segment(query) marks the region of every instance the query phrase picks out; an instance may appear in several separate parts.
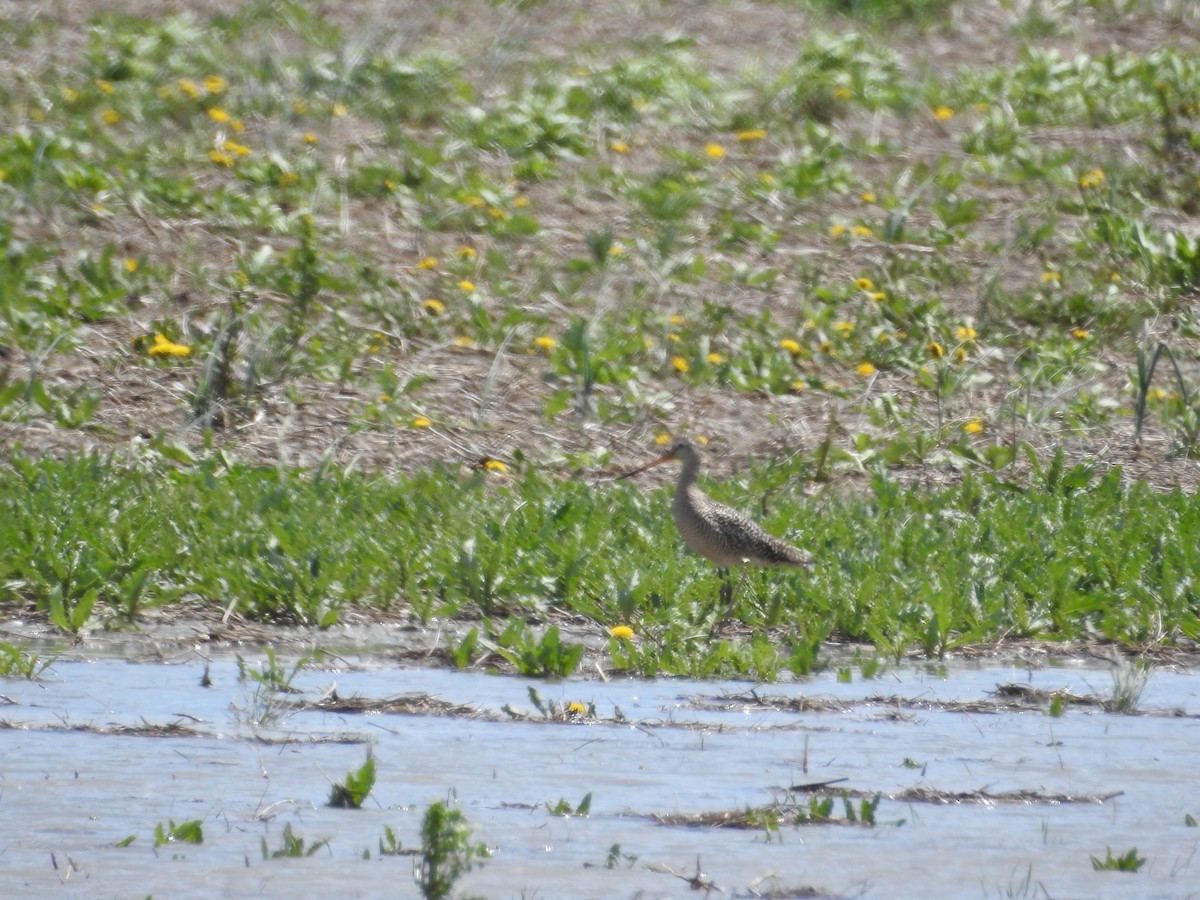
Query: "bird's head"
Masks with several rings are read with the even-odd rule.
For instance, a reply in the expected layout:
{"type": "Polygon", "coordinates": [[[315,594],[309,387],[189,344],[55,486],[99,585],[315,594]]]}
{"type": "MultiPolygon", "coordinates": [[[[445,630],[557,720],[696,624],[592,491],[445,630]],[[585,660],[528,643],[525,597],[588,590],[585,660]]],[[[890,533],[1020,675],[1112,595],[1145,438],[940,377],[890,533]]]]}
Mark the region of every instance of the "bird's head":
{"type": "Polygon", "coordinates": [[[667,462],[678,461],[686,467],[695,464],[698,460],[698,454],[696,448],[689,442],[685,440],[680,440],[670,447],[666,453],[638,468],[620,475],[617,479],[622,479],[630,477],[667,462]]]}

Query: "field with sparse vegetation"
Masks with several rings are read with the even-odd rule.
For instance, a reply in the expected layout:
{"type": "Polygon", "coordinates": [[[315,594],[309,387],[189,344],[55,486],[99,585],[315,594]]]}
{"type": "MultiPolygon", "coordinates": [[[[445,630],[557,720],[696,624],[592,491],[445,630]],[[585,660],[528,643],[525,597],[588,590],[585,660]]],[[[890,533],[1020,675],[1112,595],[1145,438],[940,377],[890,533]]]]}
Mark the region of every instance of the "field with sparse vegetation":
{"type": "Polygon", "coordinates": [[[730,0],[702,3],[346,3],[125,0],[105,4],[0,2],[0,605],[70,634],[140,627],[149,611],[317,627],[376,618],[460,623],[434,660],[556,677],[577,671],[586,633],[607,671],[771,678],[821,667],[831,641],[883,660],[1032,641],[1191,652],[1200,636],[1200,305],[1200,10],[1183,0],[730,0]],[[714,569],[683,549],[669,518],[669,490],[610,480],[678,436],[704,445],[710,492],[816,555],[812,573],[750,572],[720,641],[714,569]]]}

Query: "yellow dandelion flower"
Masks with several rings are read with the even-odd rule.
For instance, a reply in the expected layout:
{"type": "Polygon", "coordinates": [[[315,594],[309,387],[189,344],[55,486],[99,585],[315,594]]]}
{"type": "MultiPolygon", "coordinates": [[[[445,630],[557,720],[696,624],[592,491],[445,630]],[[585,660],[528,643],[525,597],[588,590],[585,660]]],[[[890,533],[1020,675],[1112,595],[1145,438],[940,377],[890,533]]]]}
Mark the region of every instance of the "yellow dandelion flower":
{"type": "Polygon", "coordinates": [[[780,348],[794,355],[799,355],[802,351],[801,345],[793,339],[787,338],[780,340],[779,345],[780,348]]]}
{"type": "Polygon", "coordinates": [[[933,108],[932,112],[935,118],[939,121],[946,121],[952,119],[956,113],[951,107],[944,105],[939,105],[933,108]]]}
{"type": "Polygon", "coordinates": [[[739,142],[753,142],[763,140],[767,135],[767,131],[762,128],[755,128],[751,129],[746,129],[736,132],[736,137],[739,142]]]}
{"type": "Polygon", "coordinates": [[[547,335],[541,335],[534,338],[533,344],[537,348],[544,351],[549,351],[554,349],[557,343],[555,338],[547,335]]]}
{"type": "Polygon", "coordinates": [[[520,209],[528,207],[530,204],[530,200],[525,195],[519,195],[514,198],[513,203],[514,208],[520,209]]]}
{"type": "Polygon", "coordinates": [[[852,235],[862,237],[872,236],[873,232],[869,227],[860,225],[852,228],[851,231],[852,235]]]}
{"type": "Polygon", "coordinates": [[[717,160],[721,159],[726,155],[726,151],[724,147],[718,143],[714,142],[709,142],[704,149],[706,154],[711,158],[717,160]]]}
{"type": "Polygon", "coordinates": [[[939,359],[943,358],[945,352],[943,346],[936,341],[931,341],[927,346],[928,353],[932,356],[939,359]]]}
{"type": "Polygon", "coordinates": [[[1105,175],[1102,169],[1098,168],[1094,168],[1080,176],[1078,181],[1079,187],[1084,190],[1094,189],[1101,186],[1105,181],[1105,175]]]}
{"type": "Polygon", "coordinates": [[[798,393],[807,389],[807,385],[805,381],[798,379],[792,382],[791,389],[794,393],[798,393]]]}
{"type": "Polygon", "coordinates": [[[709,442],[709,438],[703,434],[695,436],[696,443],[702,446],[706,446],[709,442]]]}
{"type": "Polygon", "coordinates": [[[138,260],[134,258],[126,258],[123,264],[126,271],[131,274],[136,272],[139,266],[138,260]]]}
{"type": "Polygon", "coordinates": [[[614,141],[609,144],[609,149],[618,154],[624,155],[630,153],[630,145],[623,141],[614,141]]]}
{"type": "Polygon", "coordinates": [[[452,341],[455,346],[466,348],[474,347],[476,343],[472,338],[465,336],[458,336],[452,341]]]}
{"type": "Polygon", "coordinates": [[[862,362],[857,366],[856,371],[859,376],[864,377],[869,377],[875,375],[877,371],[876,367],[869,362],[862,362]]]}
{"type": "Polygon", "coordinates": [[[1161,401],[1166,399],[1168,395],[1164,389],[1155,387],[1150,390],[1147,395],[1150,399],[1157,401],[1161,401]]]}
{"type": "Polygon", "coordinates": [[[190,356],[192,351],[190,347],[172,341],[161,333],[156,333],[154,343],[148,348],[148,354],[153,357],[169,357],[182,358],[190,356]]]}
{"type": "Polygon", "coordinates": [[[863,277],[859,277],[854,282],[856,289],[863,291],[872,291],[874,288],[874,284],[869,278],[863,277]]]}
{"type": "Polygon", "coordinates": [[[488,458],[483,461],[483,468],[487,471],[503,474],[508,472],[508,466],[503,462],[496,459],[488,458]]]}
{"type": "Polygon", "coordinates": [[[235,162],[234,158],[230,154],[214,149],[209,151],[208,155],[211,161],[218,165],[226,167],[230,167],[234,166],[235,162]]]}
{"type": "Polygon", "coordinates": [[[610,632],[611,636],[619,640],[629,640],[633,638],[635,633],[632,628],[626,625],[617,625],[610,628],[610,632]]]}
{"type": "Polygon", "coordinates": [[[975,341],[977,334],[976,330],[970,326],[963,325],[957,327],[955,331],[955,336],[957,340],[966,342],[975,341]]]}
{"type": "Polygon", "coordinates": [[[832,237],[838,237],[846,232],[846,227],[841,224],[835,224],[830,227],[828,234],[832,237]]]}
{"type": "Polygon", "coordinates": [[[476,285],[469,280],[464,279],[459,282],[459,288],[466,293],[473,293],[476,289],[476,285]]]}
{"type": "Polygon", "coordinates": [[[845,100],[852,98],[853,94],[852,90],[846,87],[842,86],[834,89],[834,95],[836,99],[845,100]]]}
{"type": "Polygon", "coordinates": [[[236,156],[247,156],[251,154],[251,149],[246,145],[230,140],[224,140],[221,145],[221,149],[236,156]]]}
{"type": "Polygon", "coordinates": [[[390,403],[393,399],[391,395],[387,394],[381,394],[377,400],[381,403],[386,404],[390,403]]]}
{"type": "Polygon", "coordinates": [[[664,432],[659,432],[654,439],[655,443],[660,446],[665,446],[671,443],[671,434],[664,432]]]}
{"type": "Polygon", "coordinates": [[[303,140],[306,144],[315,145],[319,143],[319,137],[314,133],[310,131],[305,133],[303,136],[303,140]]]}
{"type": "Polygon", "coordinates": [[[69,103],[73,103],[77,101],[79,97],[79,92],[73,88],[67,87],[62,88],[62,95],[65,102],[69,103]]]}
{"type": "Polygon", "coordinates": [[[96,83],[98,88],[103,94],[111,96],[115,93],[115,89],[111,82],[104,80],[98,80],[96,83]]]}
{"type": "Polygon", "coordinates": [[[1042,273],[1040,277],[1041,282],[1045,284],[1056,284],[1061,282],[1061,275],[1058,271],[1048,270],[1042,273]]]}
{"type": "Polygon", "coordinates": [[[229,113],[223,109],[218,107],[213,107],[207,110],[208,117],[217,123],[225,123],[230,121],[231,117],[229,113]]]}
{"type": "Polygon", "coordinates": [[[291,107],[294,114],[299,115],[305,115],[308,111],[308,106],[307,102],[301,99],[297,99],[292,102],[291,107]]]}
{"type": "Polygon", "coordinates": [[[968,434],[974,435],[982,433],[984,429],[984,426],[982,420],[978,418],[974,418],[964,424],[963,431],[968,434]]]}
{"type": "Polygon", "coordinates": [[[670,333],[667,335],[669,342],[674,343],[678,343],[681,341],[681,337],[675,333],[670,333]]]}
{"type": "Polygon", "coordinates": [[[643,336],[643,346],[646,351],[650,351],[654,350],[656,345],[653,339],[648,336],[643,336]]]}
{"type": "Polygon", "coordinates": [[[672,358],[672,365],[676,371],[682,374],[686,374],[690,369],[690,364],[686,358],[677,355],[672,358]]]}
{"type": "Polygon", "coordinates": [[[716,352],[712,352],[707,355],[706,359],[709,364],[717,366],[722,365],[725,361],[725,357],[721,354],[716,352]]]}
{"type": "Polygon", "coordinates": [[[417,265],[417,268],[427,270],[431,270],[436,268],[438,264],[437,258],[431,257],[425,257],[420,260],[417,265]]]}
{"type": "Polygon", "coordinates": [[[1088,330],[1081,328],[1074,328],[1071,333],[1072,337],[1077,340],[1084,340],[1090,337],[1090,333],[1088,330]]]}
{"type": "Polygon", "coordinates": [[[768,172],[764,172],[759,175],[758,179],[760,184],[765,186],[769,186],[775,183],[776,179],[772,173],[768,172]]]}
{"type": "Polygon", "coordinates": [[[847,321],[840,321],[835,324],[834,327],[842,336],[849,336],[854,332],[855,328],[854,323],[847,321]]]}
{"type": "Polygon", "coordinates": [[[297,183],[300,179],[299,173],[288,171],[280,174],[277,180],[280,187],[287,187],[297,183]]]}
{"type": "Polygon", "coordinates": [[[473,208],[482,208],[487,205],[485,200],[477,195],[470,195],[463,200],[464,205],[473,208]]]}
{"type": "Polygon", "coordinates": [[[500,221],[508,220],[509,214],[505,211],[497,207],[488,207],[487,212],[491,217],[500,221]]]}
{"type": "Polygon", "coordinates": [[[669,317],[670,324],[678,326],[685,324],[685,318],[681,315],[675,314],[669,317]]]}
{"type": "Polygon", "coordinates": [[[583,704],[577,701],[572,701],[567,708],[568,715],[585,715],[587,712],[587,707],[583,704]]]}
{"type": "Polygon", "coordinates": [[[475,259],[478,254],[474,248],[463,245],[458,250],[458,256],[462,259],[475,259]]]}
{"type": "Polygon", "coordinates": [[[115,109],[107,108],[101,112],[101,118],[106,125],[114,125],[120,122],[122,117],[115,109]]]}
{"type": "Polygon", "coordinates": [[[963,347],[959,347],[955,351],[953,358],[955,364],[961,365],[966,362],[967,356],[966,350],[963,347]]]}
{"type": "Polygon", "coordinates": [[[612,256],[622,256],[625,252],[625,248],[619,243],[615,243],[609,247],[609,254],[612,256]]]}
{"type": "Polygon", "coordinates": [[[868,294],[868,298],[874,302],[880,303],[887,299],[886,293],[881,291],[875,291],[868,294]]]}
{"type": "Polygon", "coordinates": [[[1119,283],[1123,280],[1119,273],[1114,272],[1109,275],[1110,282],[1115,283],[1119,283]]]}
{"type": "Polygon", "coordinates": [[[333,117],[345,117],[348,113],[348,109],[346,105],[340,102],[335,102],[331,107],[330,111],[333,117]]]}
{"type": "Polygon", "coordinates": [[[191,79],[178,79],[177,84],[181,91],[188,97],[192,99],[198,99],[201,95],[201,90],[191,79]]]}
{"type": "Polygon", "coordinates": [[[411,420],[411,427],[416,428],[428,428],[432,426],[432,421],[427,417],[423,415],[418,415],[411,420]]]}
{"type": "Polygon", "coordinates": [[[865,203],[874,203],[876,200],[876,193],[868,191],[860,194],[860,199],[865,203]]]}
{"type": "Polygon", "coordinates": [[[205,78],[203,84],[205,89],[212,94],[219,94],[226,90],[227,84],[226,80],[221,75],[211,74],[205,78]]]}
{"type": "Polygon", "coordinates": [[[431,298],[423,301],[422,305],[426,312],[435,316],[442,315],[445,311],[445,306],[443,302],[435,298],[431,298]]]}
{"type": "Polygon", "coordinates": [[[229,124],[233,132],[240,134],[244,132],[245,128],[244,122],[238,118],[232,118],[229,124]]]}

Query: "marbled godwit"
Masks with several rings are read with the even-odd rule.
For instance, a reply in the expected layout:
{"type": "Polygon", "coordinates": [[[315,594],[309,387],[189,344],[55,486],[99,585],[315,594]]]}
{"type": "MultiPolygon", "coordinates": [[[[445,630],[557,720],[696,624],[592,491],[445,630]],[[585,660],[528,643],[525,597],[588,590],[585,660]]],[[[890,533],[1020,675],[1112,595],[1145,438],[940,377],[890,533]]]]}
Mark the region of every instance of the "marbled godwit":
{"type": "Polygon", "coordinates": [[[716,564],[722,579],[721,599],[732,611],[733,585],[729,577],[729,568],[735,566],[774,566],[809,567],[813,560],[809,554],[768,533],[756,523],[729,507],[713,500],[696,486],[700,463],[698,452],[689,442],[679,441],[667,453],[639,468],[618,476],[624,479],[666,462],[677,461],[682,464],[672,505],[673,518],[686,545],[695,552],[716,564]]]}

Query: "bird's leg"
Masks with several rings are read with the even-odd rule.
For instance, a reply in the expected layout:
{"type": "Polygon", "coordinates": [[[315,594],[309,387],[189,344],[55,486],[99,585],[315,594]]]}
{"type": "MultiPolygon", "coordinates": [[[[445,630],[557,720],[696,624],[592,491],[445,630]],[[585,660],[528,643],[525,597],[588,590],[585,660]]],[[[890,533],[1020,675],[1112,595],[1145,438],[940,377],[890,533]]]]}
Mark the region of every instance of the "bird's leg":
{"type": "Polygon", "coordinates": [[[732,621],[733,611],[734,586],[728,567],[719,567],[718,572],[721,579],[720,600],[725,610],[725,622],[732,621]]]}

